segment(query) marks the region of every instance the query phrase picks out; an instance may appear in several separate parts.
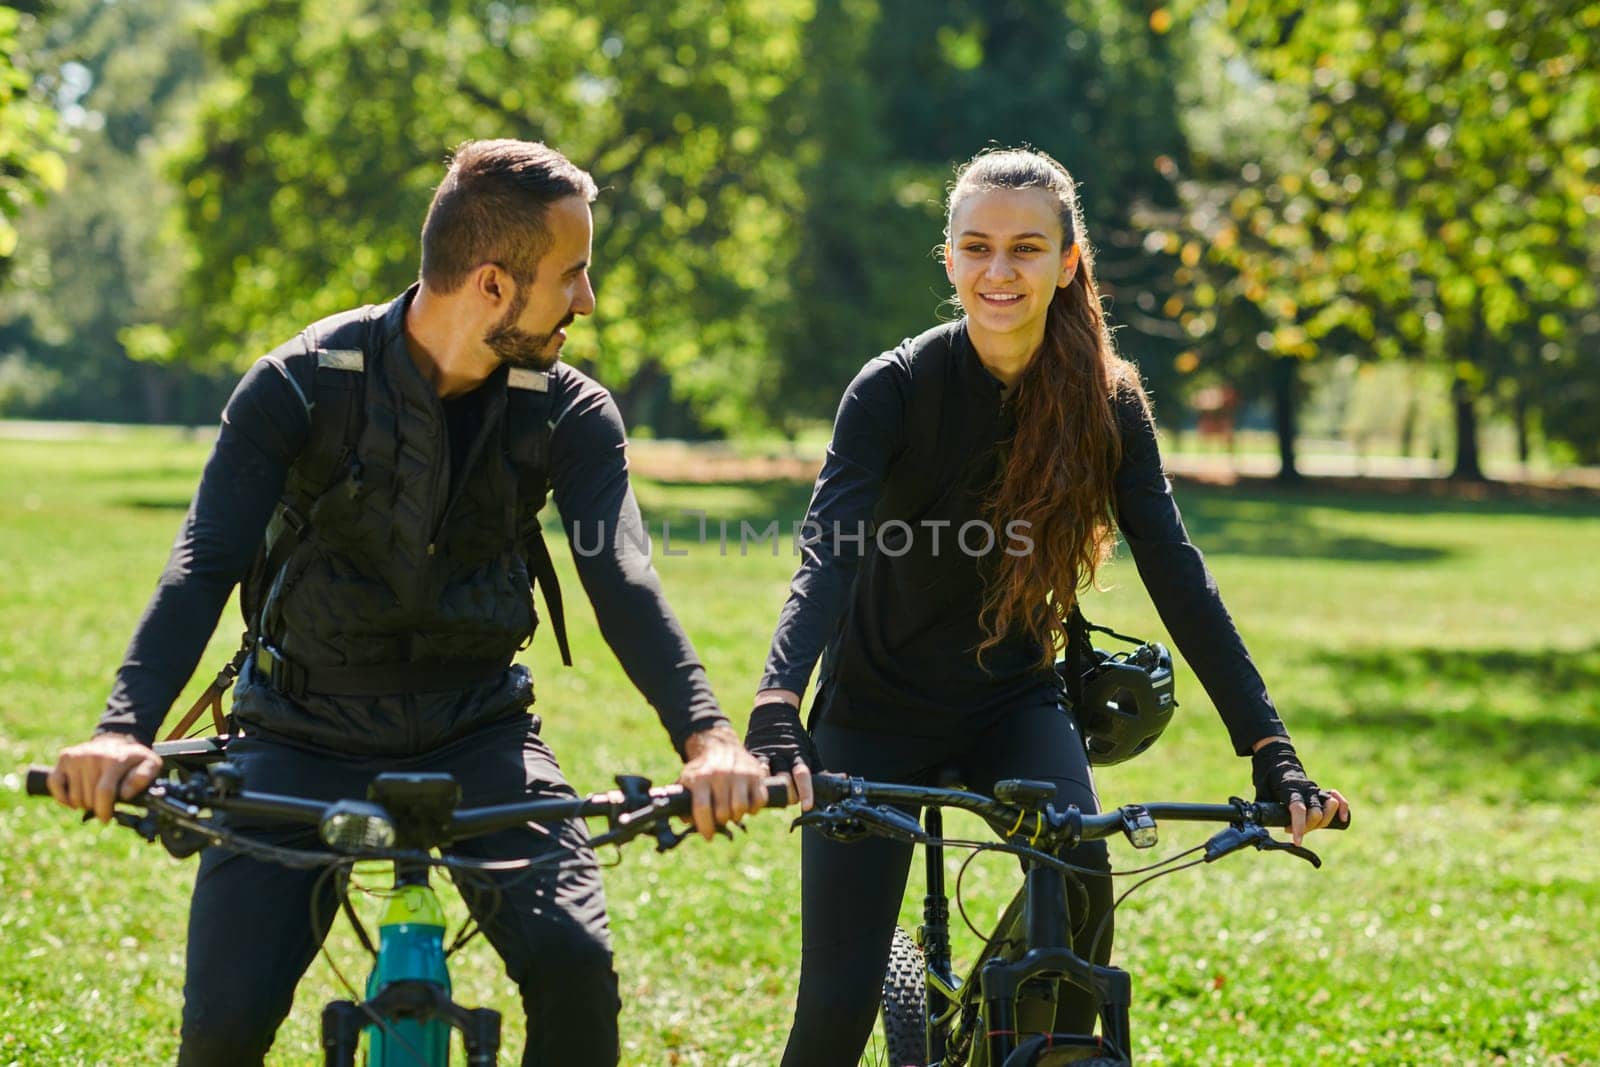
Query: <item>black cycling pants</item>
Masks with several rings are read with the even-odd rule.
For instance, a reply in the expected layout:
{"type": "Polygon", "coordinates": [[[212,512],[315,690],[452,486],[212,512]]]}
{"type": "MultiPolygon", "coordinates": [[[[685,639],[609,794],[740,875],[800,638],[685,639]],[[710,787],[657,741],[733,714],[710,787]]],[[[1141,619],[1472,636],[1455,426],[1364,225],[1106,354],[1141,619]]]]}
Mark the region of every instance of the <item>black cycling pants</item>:
{"type": "MultiPolygon", "coordinates": [[[[462,894],[522,995],[529,1034],[521,1063],[546,1067],[614,1067],[618,1060],[618,997],[601,880],[581,821],[549,827],[525,827],[459,842],[450,853],[493,860],[561,853],[562,866],[495,874],[499,895],[469,888],[462,894]]],[[[290,1007],[296,985],[313,959],[338,908],[331,884],[320,870],[296,870],[213,847],[203,852],[191,905],[180,1061],[181,1067],[238,1067],[261,1063],[290,1007]]],[[[573,795],[531,716],[521,715],[490,725],[430,753],[405,759],[348,759],[246,736],[229,745],[228,758],[242,767],[250,790],[329,800],[366,797],[367,783],[379,771],[448,772],[461,784],[464,806],[573,795]]],[[[293,847],[320,848],[314,830],[272,831],[274,840],[293,847]]]]}
{"type": "MultiPolygon", "coordinates": [[[[833,842],[809,830],[802,840],[802,963],[795,1020],[782,1061],[783,1067],[856,1067],[877,1017],[890,945],[903,897],[914,846],[877,837],[851,843],[833,842]]],[[[1074,803],[1087,813],[1099,810],[1082,739],[1070,715],[1054,704],[1034,704],[1007,713],[975,736],[938,740],[820,726],[814,735],[825,770],[881,780],[931,785],[940,769],[952,768],[966,787],[986,793],[1005,778],[1045,779],[1057,784],[1056,807],[1074,803]]],[[[1090,899],[1086,918],[1073,942],[1075,951],[1086,955],[1095,929],[1111,909],[1109,857],[1104,841],[1091,841],[1062,854],[1068,862],[1105,872],[1103,877],[1082,877],[1090,899]]],[[[1076,987],[1063,983],[1056,1025],[1058,1031],[1091,1032],[1096,1008],[1076,987]]],[[[1111,957],[1110,924],[1093,961],[1103,964],[1111,957]]]]}

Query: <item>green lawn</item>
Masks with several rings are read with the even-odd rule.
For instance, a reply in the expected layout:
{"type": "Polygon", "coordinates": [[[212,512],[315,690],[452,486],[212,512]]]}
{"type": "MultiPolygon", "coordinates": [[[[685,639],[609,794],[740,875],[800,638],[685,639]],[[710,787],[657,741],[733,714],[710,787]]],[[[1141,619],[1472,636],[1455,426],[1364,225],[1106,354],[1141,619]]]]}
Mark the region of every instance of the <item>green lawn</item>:
{"type": "MultiPolygon", "coordinates": [[[[1119,959],[1134,973],[1137,1050],[1142,1064],[1600,1064],[1600,852],[1584,842],[1600,772],[1600,512],[1504,503],[1465,504],[1253,490],[1183,492],[1186,515],[1316,777],[1355,798],[1357,829],[1314,837],[1324,870],[1253,852],[1143,888],[1119,914],[1119,959]]],[[[69,441],[0,440],[0,988],[0,1064],[140,1064],[172,1060],[179,1006],[186,898],[193,868],[119,830],[79,826],[66,811],[21,797],[19,771],[90,731],[131,628],[161,566],[206,449],[190,438],[154,432],[69,441]]],[[[790,1014],[797,967],[796,848],[782,816],[764,815],[738,841],[692,842],[664,857],[636,845],[607,876],[624,1001],[625,1064],[775,1064],[790,1014]]],[[[639,491],[656,535],[671,520],[674,553],[656,563],[726,705],[740,725],[794,561],[787,547],[738,552],[738,520],[798,519],[807,487],[763,484],[701,487],[642,484],[639,491]],[[732,520],[730,549],[690,542],[693,508],[732,520]]],[[[561,549],[577,668],[561,670],[548,634],[534,642],[546,734],[579,790],[603,788],[617,770],[672,778],[676,761],[660,729],[599,638],[561,549]]],[[[1100,776],[1103,800],[1218,800],[1247,789],[1247,773],[1191,676],[1179,675],[1183,713],[1155,754],[1100,776]]],[[[507,1012],[507,1063],[521,1046],[514,994],[481,941],[456,958],[457,997],[507,1012]]],[[[319,1004],[342,993],[327,963],[310,971],[272,1063],[316,1064],[319,1004]]],[[[1089,615],[1127,632],[1160,634],[1132,566],[1115,564],[1089,615]]],[[[1010,893],[1015,865],[985,856],[967,874],[967,911],[990,917],[1010,893]]],[[[190,696],[227,657],[240,629],[231,606],[190,696]]],[[[355,939],[341,930],[330,944],[340,970],[358,981],[365,967],[355,939]]],[[[1161,853],[1198,842],[1200,831],[1172,830],[1161,853]]],[[[921,892],[914,875],[909,918],[921,892]]]]}

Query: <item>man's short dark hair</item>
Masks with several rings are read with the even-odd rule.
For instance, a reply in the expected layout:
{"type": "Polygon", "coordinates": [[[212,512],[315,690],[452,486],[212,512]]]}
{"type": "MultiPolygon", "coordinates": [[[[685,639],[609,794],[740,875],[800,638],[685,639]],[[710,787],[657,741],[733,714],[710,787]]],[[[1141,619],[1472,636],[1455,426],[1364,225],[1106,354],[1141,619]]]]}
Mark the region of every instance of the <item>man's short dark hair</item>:
{"type": "Polygon", "coordinates": [[[531,283],[551,240],[545,219],[548,205],[567,197],[580,196],[592,203],[598,190],[591,176],[557,151],[541,143],[508,139],[465,141],[452,152],[448,173],[437,189],[423,225],[421,276],[430,289],[444,293],[456,291],[475,268],[490,261],[504,267],[521,286],[531,283]]]}

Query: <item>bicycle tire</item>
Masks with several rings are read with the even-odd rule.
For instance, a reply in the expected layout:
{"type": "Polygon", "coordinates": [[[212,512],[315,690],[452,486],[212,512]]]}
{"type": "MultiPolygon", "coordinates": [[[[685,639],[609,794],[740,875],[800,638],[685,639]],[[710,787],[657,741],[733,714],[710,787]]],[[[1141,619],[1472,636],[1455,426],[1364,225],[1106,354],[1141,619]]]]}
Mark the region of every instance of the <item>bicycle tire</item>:
{"type": "Polygon", "coordinates": [[[888,1067],[923,1067],[926,1062],[926,985],[924,956],[912,937],[898,925],[894,932],[884,979],[881,1011],[888,1067]]]}

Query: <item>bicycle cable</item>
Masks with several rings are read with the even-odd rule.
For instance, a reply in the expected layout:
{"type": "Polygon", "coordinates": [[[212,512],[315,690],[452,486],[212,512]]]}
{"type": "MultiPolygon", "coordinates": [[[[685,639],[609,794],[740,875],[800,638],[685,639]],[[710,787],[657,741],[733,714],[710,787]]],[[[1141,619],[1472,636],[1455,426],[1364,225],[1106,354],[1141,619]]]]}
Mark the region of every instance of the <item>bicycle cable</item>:
{"type": "MultiPolygon", "coordinates": [[[[1145,877],[1131,886],[1115,899],[1112,905],[1097,927],[1087,958],[1093,960],[1099,944],[1104,935],[1115,912],[1129,896],[1142,887],[1159,878],[1203,864],[1206,860],[1202,858],[1175,866],[1171,866],[1145,877]]],[[[1188,852],[1172,858],[1173,863],[1188,852]]],[[[1192,849],[1187,852],[1197,851],[1192,849]]]]}
{"type": "MultiPolygon", "coordinates": [[[[1005,844],[949,839],[930,839],[927,844],[968,848],[969,852],[957,872],[954,894],[959,914],[971,933],[980,940],[986,940],[986,936],[976,926],[965,911],[962,895],[962,883],[968,868],[981,852],[1001,851],[1019,855],[1035,851],[1005,844]]],[[[1202,850],[1204,845],[1189,848],[1145,867],[1108,872],[1113,877],[1129,877],[1154,871],[1159,873],[1131,887],[1119,897],[1097,931],[1093,945],[1097,946],[1106,921],[1126,897],[1142,885],[1153,879],[1194,865],[1172,866],[1186,857],[1202,850]]],[[[1102,876],[1107,873],[1056,860],[1048,865],[1066,872],[1102,876]]],[[[1080,883],[1076,885],[1084,899],[1087,911],[1087,891],[1080,883]]]]}

